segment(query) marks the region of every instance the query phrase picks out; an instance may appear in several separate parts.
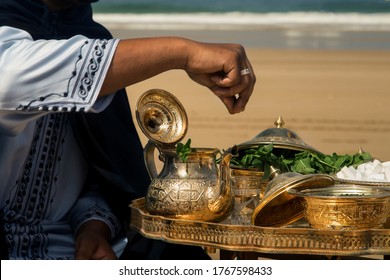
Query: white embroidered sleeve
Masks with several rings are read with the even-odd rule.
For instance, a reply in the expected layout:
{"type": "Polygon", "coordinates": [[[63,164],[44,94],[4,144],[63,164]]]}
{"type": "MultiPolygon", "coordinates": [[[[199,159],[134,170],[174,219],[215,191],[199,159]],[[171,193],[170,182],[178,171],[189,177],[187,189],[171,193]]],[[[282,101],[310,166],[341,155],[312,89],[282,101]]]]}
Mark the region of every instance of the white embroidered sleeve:
{"type": "Polygon", "coordinates": [[[5,26],[1,26],[0,31],[0,110],[4,116],[4,111],[12,111],[26,114],[19,115],[18,118],[31,118],[30,113],[61,111],[92,111],[117,45],[118,39],[105,40],[101,39],[91,39],[78,35],[66,40],[35,40],[25,31],[5,26]]]}

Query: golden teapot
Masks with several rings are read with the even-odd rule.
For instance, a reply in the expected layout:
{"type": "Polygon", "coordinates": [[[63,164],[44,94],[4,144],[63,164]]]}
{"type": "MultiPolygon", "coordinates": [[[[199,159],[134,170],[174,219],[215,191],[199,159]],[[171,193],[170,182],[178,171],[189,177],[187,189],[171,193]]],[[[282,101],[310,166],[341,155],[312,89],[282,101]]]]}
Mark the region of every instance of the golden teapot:
{"type": "Polygon", "coordinates": [[[149,139],[144,149],[145,162],[151,181],[145,197],[147,210],[150,214],[159,215],[180,219],[204,221],[221,221],[229,215],[234,206],[234,197],[230,188],[229,169],[230,160],[236,152],[235,146],[231,148],[222,155],[219,169],[217,165],[217,157],[219,150],[215,148],[192,148],[186,159],[180,158],[176,151],[176,144],[184,138],[187,130],[187,115],[182,105],[177,98],[168,92],[160,89],[153,89],[144,93],[137,102],[136,117],[142,131],[149,139]],[[159,153],[159,159],[163,164],[161,171],[157,173],[155,154],[156,148],[159,153]]]}

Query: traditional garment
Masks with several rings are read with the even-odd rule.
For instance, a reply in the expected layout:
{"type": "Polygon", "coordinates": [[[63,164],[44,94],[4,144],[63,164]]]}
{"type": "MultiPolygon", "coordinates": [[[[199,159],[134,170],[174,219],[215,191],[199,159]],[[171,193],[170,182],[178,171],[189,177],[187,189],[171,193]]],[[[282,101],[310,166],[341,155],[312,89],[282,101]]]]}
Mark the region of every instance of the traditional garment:
{"type": "MultiPolygon", "coordinates": [[[[55,40],[48,42],[40,40],[34,41],[26,31],[4,26],[0,28],[0,53],[1,61],[0,74],[4,81],[0,87],[0,167],[0,178],[4,178],[0,184],[0,204],[2,209],[4,226],[9,245],[9,257],[15,259],[23,258],[32,259],[70,259],[74,257],[74,234],[82,223],[90,219],[101,220],[110,227],[113,239],[121,230],[121,224],[99,193],[98,187],[87,182],[88,165],[73,134],[66,112],[76,111],[100,111],[108,105],[112,96],[97,110],[93,110],[93,106],[98,107],[96,99],[116,46],[117,40],[89,39],[83,36],[75,36],[68,40],[55,40]],[[11,62],[6,58],[13,57],[11,62]]],[[[117,254],[122,254],[125,244],[121,238],[117,254]]]]}
{"type": "MultiPolygon", "coordinates": [[[[142,147],[133,123],[125,89],[108,98],[97,100],[97,96],[117,43],[106,29],[92,20],[92,10],[89,4],[81,5],[59,12],[52,12],[39,0],[0,0],[0,125],[0,200],[5,241],[9,258],[46,259],[73,258],[73,234],[85,220],[98,219],[105,222],[111,229],[114,247],[118,255],[123,249],[124,230],[128,230],[129,212],[128,204],[134,199],[145,195],[150,179],[144,165],[142,147]]],[[[130,239],[121,258],[140,259],[180,258],[195,259],[208,257],[198,248],[174,245],[144,238],[129,231],[126,237],[130,239]]]]}
{"type": "MultiPolygon", "coordinates": [[[[110,163],[104,162],[104,166],[96,166],[90,170],[91,157],[109,158],[117,164],[124,163],[116,160],[116,156],[124,151],[119,150],[109,156],[102,154],[107,149],[97,140],[106,138],[103,133],[113,136],[103,125],[86,125],[100,119],[100,115],[90,122],[88,114],[63,112],[100,112],[108,106],[113,96],[102,102],[95,102],[118,41],[111,39],[107,31],[98,25],[92,30],[99,33],[98,39],[90,39],[79,34],[87,34],[92,23],[90,6],[77,7],[81,14],[76,23],[70,10],[63,13],[52,13],[39,1],[28,1],[29,5],[15,1],[2,1],[0,5],[0,62],[0,74],[3,78],[0,89],[0,176],[3,180],[0,184],[0,201],[9,257],[13,259],[70,259],[74,257],[74,234],[82,223],[93,218],[103,221],[110,227],[113,239],[123,233],[114,248],[119,256],[125,245],[122,225],[102,194],[107,192],[112,183],[105,182],[97,170],[102,169],[107,177],[117,177],[118,184],[136,197],[142,195],[135,192],[137,187],[129,187],[123,177],[110,163]],[[98,145],[86,159],[77,141],[89,142],[90,147],[98,145]],[[91,140],[93,129],[98,129],[91,140]],[[83,134],[79,135],[78,129],[83,129],[83,134]],[[66,25],[68,17],[70,26],[66,25]]],[[[123,107],[118,113],[126,111],[125,120],[119,121],[118,117],[102,117],[113,126],[118,122],[127,128],[120,132],[111,129],[114,134],[123,136],[126,130],[130,131],[127,144],[134,152],[128,154],[127,162],[140,159],[140,144],[133,125],[129,123],[128,104],[124,91],[110,106],[123,107]]],[[[148,179],[141,160],[138,165],[134,163],[124,165],[129,169],[136,165],[137,179],[131,179],[134,183],[140,182],[143,189],[147,187],[148,179]]],[[[130,201],[130,195],[122,205],[119,217],[128,214],[127,206],[130,201]]],[[[112,115],[115,109],[109,109],[104,114],[112,115]]]]}

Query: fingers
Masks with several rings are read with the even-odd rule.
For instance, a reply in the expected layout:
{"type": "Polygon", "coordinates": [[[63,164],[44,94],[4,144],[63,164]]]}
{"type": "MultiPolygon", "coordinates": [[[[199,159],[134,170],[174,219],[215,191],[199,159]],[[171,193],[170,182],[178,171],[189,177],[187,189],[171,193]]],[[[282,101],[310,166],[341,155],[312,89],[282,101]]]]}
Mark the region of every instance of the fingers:
{"type": "Polygon", "coordinates": [[[116,259],[116,255],[111,246],[109,242],[99,233],[92,231],[85,231],[78,234],[76,239],[75,248],[75,259],[78,260],[99,260],[99,259],[103,260],[116,259]]]}
{"type": "Polygon", "coordinates": [[[87,240],[79,243],[80,245],[76,247],[75,255],[75,259],[78,260],[112,260],[116,259],[116,256],[110,245],[106,242],[103,242],[95,240],[87,240]]]}
{"type": "Polygon", "coordinates": [[[95,247],[92,243],[88,242],[83,242],[85,243],[81,243],[81,245],[77,246],[75,253],[75,259],[78,260],[89,260],[94,258],[92,257],[96,248],[95,247]]]}
{"type": "Polygon", "coordinates": [[[241,45],[231,44],[202,44],[200,43],[195,45],[194,50],[187,61],[186,70],[189,76],[196,82],[209,88],[213,93],[219,97],[231,114],[242,112],[246,106],[254,89],[256,78],[252,67],[247,57],[244,49],[241,45]]]}
{"type": "Polygon", "coordinates": [[[249,62],[246,63],[247,67],[242,69],[249,69],[244,72],[250,72],[244,75],[241,75],[241,70],[236,73],[218,80],[215,76],[210,79],[217,83],[209,87],[212,92],[219,97],[224,104],[228,110],[230,114],[240,113],[240,112],[244,111],[253,91],[256,82],[256,78],[254,74],[253,70],[249,62]],[[236,76],[238,73],[238,77],[236,76]]]}
{"type": "Polygon", "coordinates": [[[234,114],[242,112],[245,110],[246,105],[248,102],[250,95],[242,94],[241,95],[229,96],[228,97],[220,96],[219,97],[224,104],[228,110],[230,114],[234,114]]]}

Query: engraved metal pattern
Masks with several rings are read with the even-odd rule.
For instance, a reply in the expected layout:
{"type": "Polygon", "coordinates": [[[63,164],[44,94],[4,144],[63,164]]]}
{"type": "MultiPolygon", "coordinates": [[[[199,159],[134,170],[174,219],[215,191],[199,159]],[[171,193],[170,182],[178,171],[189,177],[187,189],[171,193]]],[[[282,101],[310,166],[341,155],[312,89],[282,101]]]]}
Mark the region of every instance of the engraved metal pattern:
{"type": "MultiPolygon", "coordinates": [[[[221,183],[228,181],[225,177],[227,166],[232,156],[229,152],[221,157],[228,162],[220,164],[221,172],[217,169],[216,160],[217,149],[209,148],[196,148],[188,155],[188,159],[185,162],[178,157],[175,151],[167,150],[160,150],[160,155],[164,164],[160,174],[153,176],[146,194],[147,208],[150,213],[166,216],[184,219],[210,221],[220,220],[229,215],[234,205],[233,195],[229,184],[221,183]]],[[[154,162],[148,162],[149,156],[147,152],[146,161],[148,169],[153,168],[154,162]]]]}
{"type": "Polygon", "coordinates": [[[261,132],[252,139],[244,142],[238,146],[239,150],[243,150],[261,145],[272,144],[276,148],[280,148],[290,150],[298,150],[296,151],[307,150],[317,152],[317,150],[303,141],[295,132],[284,127],[285,123],[280,115],[277,120],[274,122],[275,126],[274,128],[269,128],[261,132]]]}
{"type": "Polygon", "coordinates": [[[311,222],[312,226],[321,228],[325,227],[332,228],[336,227],[341,228],[345,227],[358,229],[359,228],[366,228],[381,227],[386,220],[389,212],[389,205],[383,203],[384,200],[362,204],[364,203],[345,203],[341,204],[334,200],[332,204],[319,201],[317,203],[313,201],[305,201],[305,214],[311,222]]]}
{"type": "Polygon", "coordinates": [[[348,185],[336,185],[324,188],[313,188],[289,190],[291,194],[302,197],[304,212],[306,218],[312,227],[330,229],[364,229],[382,227],[390,215],[390,191],[372,186],[348,185]]]}
{"type": "Polygon", "coordinates": [[[188,123],[185,109],[176,97],[169,92],[159,89],[152,89],[141,95],[137,102],[136,115],[137,121],[143,133],[150,139],[144,149],[145,164],[152,181],[146,194],[147,208],[150,213],[177,218],[193,220],[214,221],[220,220],[229,215],[234,205],[234,201],[227,172],[233,153],[226,151],[221,159],[220,169],[217,168],[216,157],[219,150],[214,148],[192,148],[185,161],[176,152],[175,144],[183,139],[186,133],[188,123]],[[157,173],[154,153],[156,147],[160,151],[159,159],[164,162],[161,172],[157,173]]]}
{"type": "Polygon", "coordinates": [[[260,226],[283,226],[294,222],[300,219],[304,216],[304,210],[301,202],[302,198],[291,194],[288,192],[290,189],[297,188],[314,186],[318,187],[323,186],[331,186],[334,182],[333,178],[329,175],[325,174],[312,174],[304,175],[292,172],[287,172],[279,175],[272,179],[266,187],[264,197],[254,211],[252,218],[252,224],[260,226]]]}
{"type": "Polygon", "coordinates": [[[131,227],[147,237],[181,244],[213,247],[226,250],[239,251],[249,251],[263,253],[296,254],[334,255],[345,256],[370,255],[390,255],[390,229],[348,230],[327,230],[315,229],[305,226],[297,227],[293,224],[287,227],[264,227],[249,225],[234,225],[222,223],[214,223],[183,220],[151,215],[145,211],[145,200],[142,198],[134,201],[130,206],[132,208],[131,227]]]}
{"type": "Polygon", "coordinates": [[[269,179],[263,178],[265,172],[254,170],[240,169],[234,168],[230,168],[231,172],[230,179],[231,177],[231,184],[232,188],[235,188],[235,196],[240,196],[259,195],[261,199],[264,195],[265,189],[268,183],[269,183],[269,179]]]}
{"type": "Polygon", "coordinates": [[[136,113],[136,117],[139,125],[144,134],[151,140],[164,145],[173,145],[181,140],[185,135],[187,131],[187,115],[182,105],[177,98],[168,92],[160,89],[153,89],[144,93],[139,99],[137,103],[136,113]]]}
{"type": "Polygon", "coordinates": [[[230,179],[232,191],[235,197],[235,205],[233,211],[231,215],[231,224],[251,224],[251,218],[254,210],[257,206],[264,195],[264,191],[266,187],[269,180],[264,178],[264,172],[255,170],[241,169],[235,168],[231,170],[230,179]]]}
{"type": "Polygon", "coordinates": [[[211,184],[212,181],[192,179],[167,179],[159,180],[154,179],[152,182],[148,191],[149,197],[153,197],[155,199],[148,199],[148,209],[154,209],[154,211],[168,215],[181,215],[201,211],[208,205],[205,202],[206,190],[210,187],[215,189],[217,186],[217,181],[211,184]]]}

